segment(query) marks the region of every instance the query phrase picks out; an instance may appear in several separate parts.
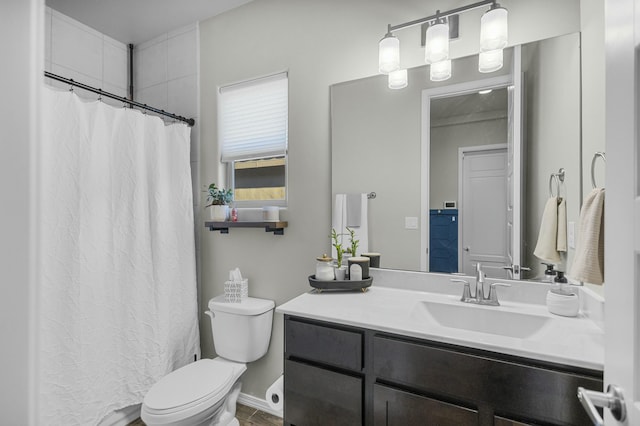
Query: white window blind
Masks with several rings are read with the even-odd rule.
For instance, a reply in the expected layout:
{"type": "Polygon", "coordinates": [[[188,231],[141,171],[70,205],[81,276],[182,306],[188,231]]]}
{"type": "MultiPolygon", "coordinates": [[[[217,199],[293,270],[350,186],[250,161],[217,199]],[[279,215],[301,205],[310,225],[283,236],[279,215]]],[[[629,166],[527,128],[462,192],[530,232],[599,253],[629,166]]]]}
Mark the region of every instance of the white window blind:
{"type": "Polygon", "coordinates": [[[268,77],[221,88],[219,96],[219,139],[221,143],[221,161],[226,162],[254,158],[285,155],[287,148],[288,118],[288,80],[286,72],[268,77]]]}

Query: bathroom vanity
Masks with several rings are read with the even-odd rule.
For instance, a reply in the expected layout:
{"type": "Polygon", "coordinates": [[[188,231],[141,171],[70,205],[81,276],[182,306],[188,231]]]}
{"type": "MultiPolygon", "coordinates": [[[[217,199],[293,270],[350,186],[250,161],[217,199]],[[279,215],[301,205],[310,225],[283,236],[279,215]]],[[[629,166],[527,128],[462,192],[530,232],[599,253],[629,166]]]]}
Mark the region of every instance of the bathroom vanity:
{"type": "MultiPolygon", "coordinates": [[[[278,311],[285,314],[284,392],[284,420],[287,425],[508,425],[534,424],[555,425],[586,425],[591,423],[576,396],[578,386],[602,391],[602,330],[584,314],[577,318],[554,317],[539,303],[523,303],[509,299],[505,289],[502,307],[463,306],[456,295],[446,292],[460,289],[442,281],[437,284],[430,283],[432,292],[374,286],[366,293],[307,293],[279,307],[278,311]],[[438,317],[437,308],[451,315],[451,321],[438,317]]],[[[546,287],[523,283],[516,291],[539,302],[539,295],[546,287]]]]}

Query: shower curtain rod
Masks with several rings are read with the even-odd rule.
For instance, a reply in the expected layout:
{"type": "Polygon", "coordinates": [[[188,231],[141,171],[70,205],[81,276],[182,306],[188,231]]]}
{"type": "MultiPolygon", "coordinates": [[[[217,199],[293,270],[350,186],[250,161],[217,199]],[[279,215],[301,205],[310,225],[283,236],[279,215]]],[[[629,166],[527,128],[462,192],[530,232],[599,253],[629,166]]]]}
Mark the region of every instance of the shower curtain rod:
{"type": "Polygon", "coordinates": [[[184,122],[190,126],[194,126],[196,121],[192,118],[187,118],[170,113],[164,111],[126,98],[127,97],[122,97],[82,83],[77,82],[72,79],[68,79],[64,77],[45,71],[44,73],[45,77],[65,83],[94,93],[127,103],[132,107],[134,107],[146,110],[180,121],[184,122]]]}

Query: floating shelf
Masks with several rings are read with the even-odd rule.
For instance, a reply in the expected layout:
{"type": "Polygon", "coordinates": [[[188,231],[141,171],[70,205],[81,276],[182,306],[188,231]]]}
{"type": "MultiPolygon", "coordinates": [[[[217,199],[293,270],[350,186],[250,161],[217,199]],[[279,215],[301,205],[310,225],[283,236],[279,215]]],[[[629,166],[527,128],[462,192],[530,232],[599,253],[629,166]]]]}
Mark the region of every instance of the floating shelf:
{"type": "Polygon", "coordinates": [[[229,228],[265,228],[265,232],[272,232],[276,235],[284,235],[284,230],[288,225],[288,221],[268,222],[263,221],[259,222],[253,222],[241,221],[235,222],[227,221],[221,222],[209,221],[205,221],[205,227],[208,227],[210,231],[219,231],[223,234],[229,234],[229,228]]]}

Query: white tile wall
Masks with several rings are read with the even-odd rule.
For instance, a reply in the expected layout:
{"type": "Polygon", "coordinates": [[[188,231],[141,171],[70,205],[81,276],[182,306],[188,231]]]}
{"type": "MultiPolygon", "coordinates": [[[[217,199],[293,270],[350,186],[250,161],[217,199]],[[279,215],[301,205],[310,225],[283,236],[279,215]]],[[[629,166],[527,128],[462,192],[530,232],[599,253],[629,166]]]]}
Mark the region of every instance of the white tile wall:
{"type": "Polygon", "coordinates": [[[104,84],[116,87],[121,89],[125,89],[125,94],[128,83],[127,69],[128,65],[128,49],[126,45],[115,40],[105,36],[103,40],[103,78],[104,84]]]}
{"type": "MultiPolygon", "coordinates": [[[[198,86],[199,82],[198,75],[199,28],[197,22],[155,38],[134,47],[134,83],[135,100],[180,115],[190,118],[194,118],[198,123],[199,115],[198,86]]],[[[201,196],[199,184],[199,156],[198,129],[197,125],[192,128],[191,139],[191,159],[194,194],[194,208],[200,208],[200,202],[201,196]]]]}
{"type": "Polygon", "coordinates": [[[190,31],[175,36],[168,39],[168,44],[167,49],[169,60],[167,65],[168,79],[170,80],[182,77],[191,76],[197,73],[197,31],[190,31]]]}
{"type": "Polygon", "coordinates": [[[134,76],[134,87],[140,90],[159,84],[165,84],[167,81],[167,65],[168,61],[167,44],[166,34],[163,38],[155,38],[153,44],[148,42],[134,48],[134,76]]]}
{"type": "Polygon", "coordinates": [[[197,115],[198,106],[196,101],[198,94],[198,82],[195,74],[167,81],[167,97],[168,101],[167,106],[170,111],[174,111],[180,115],[188,117],[193,117],[197,115]]]}
{"type": "MultiPolygon", "coordinates": [[[[123,97],[127,94],[127,60],[128,53],[126,45],[103,34],[71,18],[47,7],[45,18],[45,69],[56,74],[96,87],[123,97]]],[[[96,98],[95,94],[77,89],[77,93],[90,98],[96,98]]],[[[60,88],[60,83],[49,83],[60,88]]]]}

